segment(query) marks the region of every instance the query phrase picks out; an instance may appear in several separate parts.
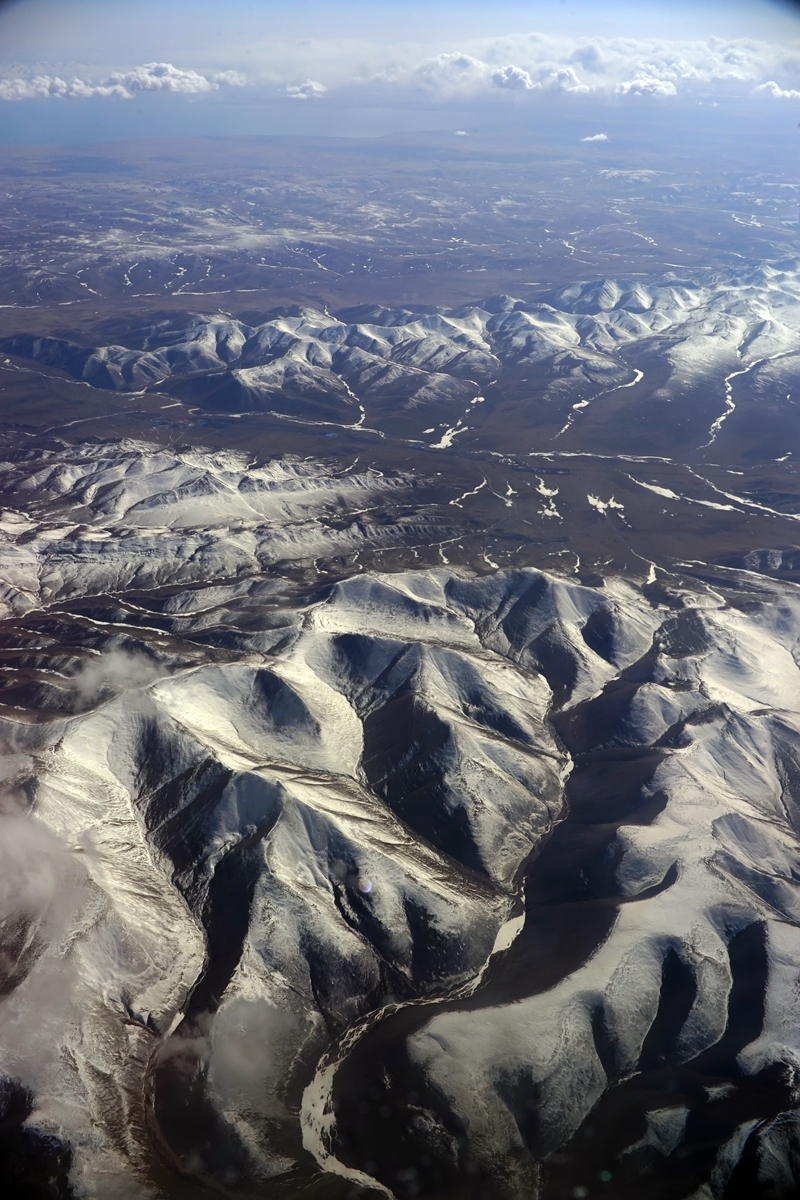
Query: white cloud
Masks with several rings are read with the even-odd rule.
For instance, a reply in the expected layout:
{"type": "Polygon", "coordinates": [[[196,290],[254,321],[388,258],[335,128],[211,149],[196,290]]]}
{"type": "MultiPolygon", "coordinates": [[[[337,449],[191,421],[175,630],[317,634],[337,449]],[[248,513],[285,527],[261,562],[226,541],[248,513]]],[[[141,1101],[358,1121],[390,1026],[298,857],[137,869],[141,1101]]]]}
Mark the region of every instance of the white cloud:
{"type": "Polygon", "coordinates": [[[368,76],[362,73],[363,84],[353,78],[327,81],[329,85],[355,88],[371,84],[391,88],[399,99],[407,87],[420,88],[443,99],[457,99],[494,89],[532,94],[539,91],[577,95],[663,96],[720,94],[725,91],[745,96],[754,84],[769,78],[779,58],[783,74],[800,82],[800,46],[791,65],[786,60],[788,50],[744,39],[734,42],[721,39],[692,42],[597,38],[587,42],[529,34],[472,42],[457,51],[448,51],[415,63],[412,47],[399,47],[392,61],[368,76]]]}
{"type": "Polygon", "coordinates": [[[235,70],[227,70],[214,73],[211,77],[212,83],[217,86],[224,85],[242,87],[247,85],[248,81],[247,76],[242,72],[235,70]]]}
{"type": "Polygon", "coordinates": [[[758,86],[754,89],[754,93],[778,99],[785,99],[796,100],[800,99],[800,90],[781,88],[775,81],[771,80],[758,86]]]}
{"type": "Polygon", "coordinates": [[[80,884],[84,873],[77,857],[56,836],[34,819],[21,816],[3,815],[0,820],[0,924],[10,924],[22,920],[50,926],[49,935],[62,926],[67,894],[71,895],[80,884]]]}
{"type": "Polygon", "coordinates": [[[167,63],[148,63],[130,70],[115,72],[106,78],[96,82],[90,82],[74,76],[69,82],[56,75],[38,75],[28,79],[18,78],[0,80],[0,100],[22,100],[36,98],[77,98],[94,97],[130,99],[144,92],[163,92],[183,94],[197,94],[211,92],[222,86],[243,86],[248,82],[244,74],[233,70],[218,72],[208,76],[193,70],[184,70],[167,63]]]}
{"type": "Polygon", "coordinates": [[[482,61],[464,53],[442,53],[438,57],[424,61],[413,73],[412,80],[429,91],[442,93],[446,95],[461,92],[479,90],[491,84],[491,69],[482,61]]]}
{"type": "Polygon", "coordinates": [[[608,135],[604,133],[598,133],[598,134],[586,136],[581,138],[580,141],[586,143],[591,143],[604,142],[608,140],[608,135]]]}
{"type": "Polygon", "coordinates": [[[620,83],[617,90],[623,95],[648,96],[658,95],[663,96],[673,96],[677,94],[677,89],[674,82],[656,77],[651,75],[637,74],[633,79],[620,83]]]}
{"type": "Polygon", "coordinates": [[[295,1013],[277,1008],[266,999],[239,997],[221,1008],[214,1020],[207,1043],[209,1083],[223,1110],[235,1110],[242,1105],[274,1117],[286,1115],[287,1111],[280,1095],[280,1083],[285,1079],[301,1033],[301,1022],[295,1013]]]}
{"type": "Polygon", "coordinates": [[[514,90],[535,90],[539,85],[533,82],[529,73],[522,68],[512,65],[508,65],[492,72],[491,81],[494,86],[514,90]]]}
{"type": "Polygon", "coordinates": [[[144,654],[132,654],[121,649],[112,649],[97,657],[86,660],[75,674],[69,677],[69,686],[89,701],[95,700],[107,689],[118,691],[133,689],[145,686],[166,673],[164,668],[144,654]]]}
{"type": "Polygon", "coordinates": [[[19,1074],[28,1085],[47,1086],[58,1060],[65,1015],[76,1025],[80,1017],[71,1004],[80,969],[72,952],[76,929],[80,929],[81,908],[86,929],[98,919],[97,906],[87,878],[86,866],[91,850],[88,844],[71,847],[33,817],[0,816],[0,925],[22,937],[22,950],[0,947],[0,973],[12,978],[27,955],[29,973],[22,988],[13,991],[4,1001],[4,1017],[0,1038],[0,1062],[3,1074],[19,1074]]]}
{"type": "Polygon", "coordinates": [[[355,103],[368,103],[374,98],[399,104],[409,101],[457,102],[480,96],[493,96],[496,102],[536,102],[537,94],[631,98],[654,96],[718,100],[728,96],[748,97],[754,93],[789,100],[800,87],[800,41],[777,46],[747,38],[690,40],[614,38],[574,38],[528,33],[470,40],[455,46],[433,40],[395,44],[320,37],[291,42],[272,38],[252,47],[247,76],[236,70],[179,68],[169,63],[153,63],[94,76],[79,67],[69,72],[63,67],[41,67],[36,75],[17,70],[0,79],[0,99],[17,100],[40,97],[103,97],[127,99],[146,91],[204,95],[225,87],[248,86],[264,99],[311,100],[335,93],[347,93],[355,103]]]}
{"type": "Polygon", "coordinates": [[[557,91],[575,93],[587,93],[593,90],[591,86],[583,84],[572,67],[566,66],[550,71],[541,81],[542,86],[549,91],[557,91]]]}
{"type": "Polygon", "coordinates": [[[601,72],[605,70],[605,61],[599,47],[596,43],[588,43],[578,47],[571,53],[569,61],[581,64],[586,71],[593,72],[601,72]]]}
{"type": "MultiPolygon", "coordinates": [[[[581,93],[589,92],[593,89],[582,82],[572,67],[549,62],[545,69],[534,63],[528,68],[511,63],[498,65],[464,53],[446,53],[424,62],[411,74],[412,81],[445,97],[477,93],[493,88],[509,91],[532,92],[542,90],[581,93]],[[540,78],[533,78],[532,70],[536,72],[540,78]]],[[[384,80],[402,84],[402,75],[395,74],[390,77],[385,75],[384,80]]]]}
{"type": "Polygon", "coordinates": [[[785,79],[785,88],[800,87],[800,45],[782,47],[748,39],[687,41],[623,38],[582,40],[527,34],[466,43],[459,52],[446,52],[415,65],[410,48],[399,48],[393,63],[378,74],[396,88],[398,96],[406,84],[421,85],[445,98],[492,88],[536,92],[639,97],[644,96],[717,98],[723,95],[747,96],[754,86],[776,77],[785,79]]]}
{"type": "Polygon", "coordinates": [[[302,100],[319,98],[327,92],[327,87],[319,82],[312,79],[309,79],[298,85],[286,85],[285,94],[288,98],[302,100]]]}

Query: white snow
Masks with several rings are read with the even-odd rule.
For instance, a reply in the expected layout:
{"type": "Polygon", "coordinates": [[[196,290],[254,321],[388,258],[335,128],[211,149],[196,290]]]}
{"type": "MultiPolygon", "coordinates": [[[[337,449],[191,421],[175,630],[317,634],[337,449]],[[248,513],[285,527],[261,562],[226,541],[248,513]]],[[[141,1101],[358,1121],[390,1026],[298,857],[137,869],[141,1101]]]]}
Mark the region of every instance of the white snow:
{"type": "MultiPolygon", "coordinates": [[[[665,956],[672,949],[692,971],[698,994],[678,1037],[677,1054],[687,1060],[720,1039],[728,1015],[730,937],[755,920],[766,927],[769,962],[764,1031],[739,1057],[748,1073],[780,1060],[800,1067],[798,831],[791,780],[800,759],[800,603],[792,586],[745,576],[760,605],[728,606],[725,589],[682,582],[682,609],[655,608],[641,595],[641,582],[610,576],[601,589],[531,570],[503,571],[486,551],[493,572],[480,579],[449,569],[353,574],[311,600],[290,600],[279,582],[256,577],[261,564],[329,550],[328,512],[361,514],[385,495],[405,495],[411,481],[354,470],[336,477],[308,460],[254,464],[243,455],[164,451],[122,443],[51,450],[0,467],[20,507],[2,514],[0,550],[9,620],[54,600],[114,592],[118,616],[62,614],[92,638],[141,637],[163,657],[142,671],[87,645],[85,676],[52,671],[52,686],[83,691],[88,709],[33,723],[3,719],[5,795],[35,795],[34,815],[5,825],[0,847],[0,902],[19,891],[36,910],[44,949],[25,981],[5,999],[0,1068],[34,1085],[43,1118],[76,1145],[76,1170],[89,1194],[140,1169],[148,1146],[143,1083],[153,1051],[182,1037],[181,1013],[203,970],[206,942],[202,919],[216,872],[229,853],[248,843],[257,863],[241,955],[204,1035],[209,1099],[247,1142],[268,1175],[292,1169],[287,1157],[264,1150],[259,1121],[292,1121],[282,1090],[300,1064],[319,1058],[319,1072],[305,1092],[301,1122],[305,1144],[325,1169],[348,1173],[331,1158],[334,1115],[329,1102],[336,1069],[371,1017],[387,961],[418,1003],[474,990],[492,956],[510,952],[524,928],[517,892],[519,868],[563,814],[564,782],[572,765],[550,723],[553,694],[542,672],[542,644],[555,645],[573,669],[566,708],[606,694],[626,697],[605,749],[660,747],[643,798],[662,796],[663,807],[651,822],[625,821],[613,833],[613,876],[620,900],[608,937],[548,991],[486,1010],[436,1012],[409,1044],[413,1057],[467,1128],[477,1158],[518,1147],[520,1134],[495,1085],[523,1068],[540,1090],[542,1143],[554,1150],[575,1130],[609,1082],[595,1050],[591,1013],[602,1002],[624,1072],[632,1072],[656,1013],[665,956]],[[418,808],[406,807],[408,765],[422,762],[438,782],[418,808]],[[408,914],[417,912],[443,948],[435,967],[419,967],[419,927],[408,914]],[[247,640],[205,645],[197,634],[215,628],[239,634],[257,614],[264,624],[247,640]],[[331,1042],[326,1004],[346,1034],[331,1042]],[[236,1051],[239,1029],[251,1031],[249,1056],[236,1051]],[[166,582],[185,586],[159,598],[155,590],[166,582]]],[[[682,1133],[678,1108],[652,1112],[642,1145],[667,1153],[682,1133]]],[[[588,503],[603,516],[624,510],[618,500],[588,494],[588,503]]],[[[688,500],[666,487],[634,480],[663,500],[688,500]]],[[[540,478],[536,493],[553,508],[558,491],[540,478]]]]}

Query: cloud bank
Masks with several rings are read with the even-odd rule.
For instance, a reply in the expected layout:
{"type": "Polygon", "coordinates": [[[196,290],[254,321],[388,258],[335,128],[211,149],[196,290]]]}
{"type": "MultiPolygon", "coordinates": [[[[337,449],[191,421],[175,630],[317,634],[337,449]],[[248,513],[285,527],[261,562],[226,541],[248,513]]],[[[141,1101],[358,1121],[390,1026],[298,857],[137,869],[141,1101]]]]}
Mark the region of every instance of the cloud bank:
{"type": "Polygon", "coordinates": [[[695,41],[619,38],[569,39],[532,33],[475,41],[458,48],[444,47],[437,53],[421,45],[391,47],[308,39],[285,46],[279,41],[255,48],[246,73],[234,68],[202,70],[160,61],[118,70],[94,79],[86,68],[74,75],[57,70],[28,75],[21,71],[0,79],[0,100],[97,98],[127,100],[147,92],[196,96],[230,88],[247,88],[255,100],[317,101],[340,97],[360,103],[455,102],[489,96],[518,103],[544,96],[587,96],[612,100],[665,99],[737,96],[766,100],[800,100],[800,41],[778,45],[747,39],[712,38],[695,41]]]}
{"type": "Polygon", "coordinates": [[[376,75],[371,83],[390,83],[403,91],[424,89],[445,96],[501,89],[518,92],[594,95],[600,98],[742,95],[779,99],[796,99],[800,85],[800,43],[778,46],[749,39],[728,40],[713,38],[697,42],[624,39],[579,39],[574,41],[531,34],[503,38],[468,47],[468,51],[443,53],[417,64],[409,63],[376,75]]]}
{"type": "Polygon", "coordinates": [[[246,86],[247,80],[243,73],[233,70],[220,71],[208,76],[193,70],[182,70],[168,63],[149,63],[131,70],[115,72],[106,78],[93,83],[77,77],[65,81],[57,75],[40,74],[29,78],[14,78],[0,79],[0,99],[10,101],[40,98],[55,98],[60,99],[97,97],[129,100],[144,92],[165,92],[183,94],[199,94],[217,90],[222,86],[246,86]]]}

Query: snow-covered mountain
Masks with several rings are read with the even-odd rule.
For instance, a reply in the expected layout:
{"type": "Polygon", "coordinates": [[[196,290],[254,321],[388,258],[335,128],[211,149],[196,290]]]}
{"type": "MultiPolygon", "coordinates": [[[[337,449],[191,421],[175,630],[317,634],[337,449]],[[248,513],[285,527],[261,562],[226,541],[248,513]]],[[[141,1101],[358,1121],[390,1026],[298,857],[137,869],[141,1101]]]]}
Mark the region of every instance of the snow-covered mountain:
{"type": "Polygon", "coordinates": [[[313,560],[333,513],[353,548],[366,536],[357,518],[370,499],[413,495],[414,478],[332,473],[307,459],[254,465],[241,455],[182,451],[150,453],[130,443],[18,453],[3,466],[3,491],[18,498],[4,516],[5,631],[0,889],[3,983],[0,1070],[15,1137],[55,1195],[163,1197],[174,1169],[234,1194],[344,1195],[354,1185],[409,1196],[577,1196],[610,1173],[625,1196],[646,1195],[656,1172],[671,1196],[732,1200],[753,1182],[789,1197],[800,1186],[797,1168],[800,785],[800,606],[793,586],[730,570],[699,581],[611,576],[590,586],[529,568],[477,577],[445,568],[347,576],[310,590],[266,570],[284,558],[313,560]]]}
{"type": "Polygon", "coordinates": [[[800,349],[800,267],[795,261],[685,280],[673,272],[650,281],[600,280],[570,285],[533,303],[502,296],[458,308],[393,309],[368,304],[333,315],[306,307],[282,310],[253,326],[222,313],[174,316],[128,330],[125,343],[84,348],[64,339],[26,334],[0,340],[0,351],[54,367],[97,387],[130,392],[155,387],[209,408],[237,412],[261,409],[306,413],[320,420],[363,421],[362,399],[400,396],[411,407],[437,401],[466,401],[508,367],[532,366],[557,389],[567,380],[574,398],[579,383],[617,387],[636,378],[623,353],[642,344],[664,356],[677,382],[693,380],[732,364],[750,364],[800,349]]]}
{"type": "MultiPolygon", "coordinates": [[[[684,595],[677,612],[660,614],[651,647],[583,702],[570,701],[551,717],[572,757],[565,818],[528,873],[525,925],[480,994],[409,1022],[386,1020],[379,1036],[367,1031],[333,1078],[337,1124],[332,1133],[316,1118],[321,1099],[309,1093],[308,1125],[352,1163],[371,1155],[381,1179],[399,1195],[414,1195],[421,1160],[442,1194],[511,1197],[591,1194],[599,1182],[614,1180],[616,1196],[724,1197],[797,1195],[798,1102],[800,921],[798,794],[800,747],[797,690],[798,601],[786,593],[740,605],[736,597],[684,595]],[[388,1114],[385,1122],[357,1116],[366,1094],[388,1114]]],[[[505,593],[510,581],[497,579],[495,595],[505,593]]]]}

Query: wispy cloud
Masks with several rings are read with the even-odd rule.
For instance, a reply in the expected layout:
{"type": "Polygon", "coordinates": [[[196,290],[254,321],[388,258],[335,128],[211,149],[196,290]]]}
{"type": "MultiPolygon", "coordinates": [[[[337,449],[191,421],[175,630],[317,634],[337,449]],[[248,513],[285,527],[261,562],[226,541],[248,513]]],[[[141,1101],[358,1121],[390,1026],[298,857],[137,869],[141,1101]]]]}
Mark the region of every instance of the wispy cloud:
{"type": "Polygon", "coordinates": [[[164,667],[143,653],[133,654],[122,649],[116,648],[85,661],[77,672],[69,677],[67,684],[87,701],[91,702],[108,692],[117,692],[146,686],[167,673],[164,667]]]}

